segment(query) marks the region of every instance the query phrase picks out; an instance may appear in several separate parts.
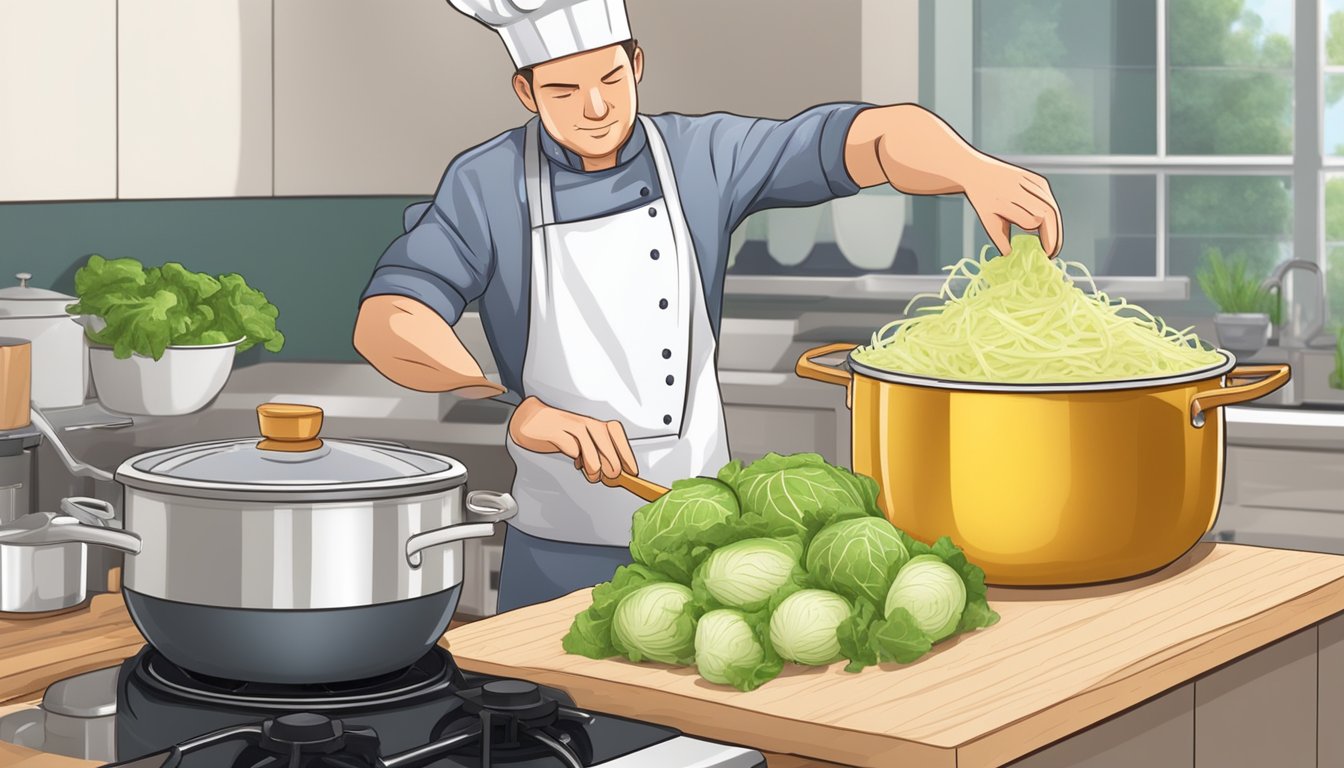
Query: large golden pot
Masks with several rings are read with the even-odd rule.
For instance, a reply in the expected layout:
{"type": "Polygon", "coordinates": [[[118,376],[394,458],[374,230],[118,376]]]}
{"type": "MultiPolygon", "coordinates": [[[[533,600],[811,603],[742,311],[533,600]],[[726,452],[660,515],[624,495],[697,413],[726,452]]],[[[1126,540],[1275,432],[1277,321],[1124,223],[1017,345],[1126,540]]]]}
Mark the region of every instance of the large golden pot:
{"type": "Polygon", "coordinates": [[[813,359],[855,349],[853,344],[835,344],[809,350],[799,360],[795,371],[802,377],[847,387],[852,415],[852,469],[879,481],[881,507],[894,525],[927,542],[947,535],[986,573],[988,583],[1003,585],[1076,585],[1128,578],[1156,570],[1178,559],[1211,529],[1218,513],[1224,469],[1224,419],[1220,407],[1257,399],[1281,387],[1291,377],[1288,365],[1240,366],[1224,351],[1224,363],[1185,375],[1125,382],[1061,385],[998,385],[944,381],[876,370],[848,357],[848,369],[820,365],[813,359]]]}

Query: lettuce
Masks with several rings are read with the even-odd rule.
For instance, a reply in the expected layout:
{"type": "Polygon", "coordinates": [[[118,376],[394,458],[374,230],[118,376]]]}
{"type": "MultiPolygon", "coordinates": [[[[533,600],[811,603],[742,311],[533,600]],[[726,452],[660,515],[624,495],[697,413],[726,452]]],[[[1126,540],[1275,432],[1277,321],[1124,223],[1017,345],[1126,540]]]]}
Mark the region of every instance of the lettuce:
{"type": "Polygon", "coordinates": [[[105,325],[97,330],[90,328],[85,332],[92,342],[113,348],[115,357],[125,359],[135,354],[159,360],[168,346],[196,346],[222,344],[240,340],[238,353],[261,343],[268,351],[277,352],[284,346],[284,336],[275,325],[279,310],[261,292],[250,287],[239,274],[227,274],[217,277],[190,271],[177,262],[146,269],[138,260],[127,258],[109,260],[95,254],[74,275],[78,302],[67,308],[73,314],[99,317],[105,325]]]}

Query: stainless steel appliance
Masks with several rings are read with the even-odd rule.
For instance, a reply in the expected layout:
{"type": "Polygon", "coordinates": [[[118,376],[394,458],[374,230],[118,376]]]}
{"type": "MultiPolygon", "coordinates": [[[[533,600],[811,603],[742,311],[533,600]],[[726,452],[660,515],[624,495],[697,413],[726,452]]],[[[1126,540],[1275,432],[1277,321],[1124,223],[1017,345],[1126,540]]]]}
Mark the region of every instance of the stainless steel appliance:
{"type": "Polygon", "coordinates": [[[36,498],[35,487],[36,470],[35,463],[36,450],[41,441],[41,434],[34,426],[0,432],[0,525],[7,524],[33,511],[36,498]]]}
{"type": "Polygon", "coordinates": [[[673,729],[580,708],[563,692],[522,681],[473,674],[459,669],[446,649],[436,648],[407,668],[376,678],[333,685],[281,686],[204,677],[179,668],[148,646],[121,666],[51,685],[42,708],[25,710],[0,718],[0,738],[47,752],[101,760],[110,726],[118,765],[140,768],[426,768],[684,768],[762,768],[764,756],[754,750],[688,737],[673,729]],[[84,718],[54,717],[49,707],[57,700],[79,703],[71,709],[84,718]],[[52,728],[87,735],[87,742],[57,735],[52,728]]]}

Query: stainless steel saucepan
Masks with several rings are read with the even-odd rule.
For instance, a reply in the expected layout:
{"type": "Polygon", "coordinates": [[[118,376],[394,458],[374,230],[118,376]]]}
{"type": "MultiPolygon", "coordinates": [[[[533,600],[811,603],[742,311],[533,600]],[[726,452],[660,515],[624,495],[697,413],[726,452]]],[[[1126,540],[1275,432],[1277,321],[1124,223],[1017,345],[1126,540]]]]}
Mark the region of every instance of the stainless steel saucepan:
{"type": "Polygon", "coordinates": [[[303,684],[363,679],[408,667],[438,642],[457,606],[463,574],[463,540],[493,536],[497,524],[517,512],[511,495],[487,491],[466,492],[467,469],[454,459],[389,443],[319,438],[322,410],[304,405],[264,404],[257,409],[261,438],[208,442],[150,452],[128,459],[112,475],[76,462],[38,413],[34,419],[76,474],[112,477],[124,486],[124,549],[134,540],[140,551],[127,559],[122,590],[132,619],[148,641],[174,664],[205,675],[246,681],[303,684]]]}

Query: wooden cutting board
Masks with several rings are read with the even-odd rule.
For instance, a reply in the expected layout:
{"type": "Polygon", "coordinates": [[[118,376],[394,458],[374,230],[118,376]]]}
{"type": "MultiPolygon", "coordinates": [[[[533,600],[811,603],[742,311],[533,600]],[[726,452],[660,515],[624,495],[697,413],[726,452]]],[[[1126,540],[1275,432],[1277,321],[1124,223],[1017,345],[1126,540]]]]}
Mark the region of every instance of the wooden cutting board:
{"type": "Polygon", "coordinates": [[[1173,565],[1150,577],[1097,587],[1057,589],[991,588],[989,600],[1003,618],[996,626],[946,642],[914,665],[886,665],[850,675],[838,664],[828,668],[788,667],[781,677],[748,694],[706,683],[690,669],[568,656],[560,646],[574,616],[590,603],[589,590],[457,628],[445,636],[457,660],[465,669],[524,678],[567,690],[580,706],[674,726],[688,733],[769,751],[870,768],[905,765],[935,768],[976,768],[1001,765],[1086,728],[1232,660],[1344,611],[1344,557],[1224,544],[1201,544],[1173,565]]]}

